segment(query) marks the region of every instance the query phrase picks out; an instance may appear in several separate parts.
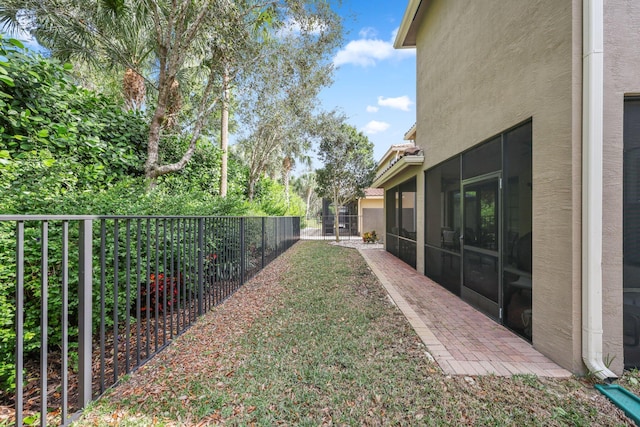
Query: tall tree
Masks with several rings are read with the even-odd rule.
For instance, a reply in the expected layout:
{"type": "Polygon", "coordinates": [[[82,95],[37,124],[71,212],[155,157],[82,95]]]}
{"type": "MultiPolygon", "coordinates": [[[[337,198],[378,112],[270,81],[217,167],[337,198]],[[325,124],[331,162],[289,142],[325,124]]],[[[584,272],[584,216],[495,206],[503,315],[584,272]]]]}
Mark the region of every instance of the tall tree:
{"type": "Polygon", "coordinates": [[[329,56],[341,39],[340,23],[328,13],[321,16],[301,17],[278,29],[277,34],[265,41],[261,47],[266,58],[245,75],[239,93],[241,109],[240,118],[245,134],[238,142],[239,148],[249,167],[248,196],[253,199],[257,182],[264,173],[277,170],[286,172],[284,181],[285,185],[292,166],[296,160],[304,160],[311,147],[310,139],[313,129],[318,95],[321,89],[332,82],[333,66],[329,56]]]}
{"type": "Polygon", "coordinates": [[[376,163],[373,158],[373,145],[366,136],[353,127],[341,121],[344,119],[336,115],[327,115],[321,129],[321,136],[318,155],[324,167],[316,171],[317,192],[319,196],[331,199],[335,210],[334,226],[336,241],[339,241],[339,215],[341,208],[350,202],[364,196],[364,189],[370,185],[374,176],[376,163]]]}

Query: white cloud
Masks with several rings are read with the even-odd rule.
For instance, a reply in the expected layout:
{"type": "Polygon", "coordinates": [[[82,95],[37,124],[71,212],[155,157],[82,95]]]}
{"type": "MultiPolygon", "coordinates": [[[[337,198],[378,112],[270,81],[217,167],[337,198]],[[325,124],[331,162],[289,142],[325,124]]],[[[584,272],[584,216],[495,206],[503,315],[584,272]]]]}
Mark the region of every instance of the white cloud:
{"type": "Polygon", "coordinates": [[[391,40],[394,41],[395,41],[395,40],[397,36],[398,31],[399,33],[399,27],[397,28],[392,31],[391,40]]]}
{"type": "Polygon", "coordinates": [[[345,64],[349,64],[358,65],[363,67],[374,66],[376,62],[390,58],[393,53],[393,48],[391,44],[380,40],[361,39],[349,42],[344,48],[337,53],[334,59],[334,65],[339,66],[345,64]]]}
{"type": "Polygon", "coordinates": [[[387,98],[380,96],[378,98],[378,105],[400,110],[405,111],[409,111],[409,108],[413,103],[408,96],[404,96],[393,98],[387,98]]]}
{"type": "Polygon", "coordinates": [[[374,134],[386,131],[390,126],[390,124],[385,122],[376,121],[374,120],[375,121],[371,121],[366,125],[364,126],[363,131],[368,134],[374,134]]]}
{"type": "Polygon", "coordinates": [[[374,106],[369,105],[366,107],[366,111],[370,113],[374,113],[379,111],[379,108],[374,106]]]}
{"type": "Polygon", "coordinates": [[[368,39],[377,37],[378,33],[376,29],[372,27],[367,27],[360,30],[359,33],[360,38],[364,39],[368,39]]]}
{"type": "MultiPolygon", "coordinates": [[[[350,41],[345,47],[338,51],[333,61],[335,66],[346,64],[358,65],[363,67],[374,66],[380,61],[394,59],[398,60],[415,55],[415,49],[408,49],[396,50],[393,46],[393,37],[388,42],[377,38],[372,38],[375,30],[370,28],[366,28],[360,31],[360,39],[350,41]]],[[[397,34],[397,28],[392,34],[397,34]]]]}

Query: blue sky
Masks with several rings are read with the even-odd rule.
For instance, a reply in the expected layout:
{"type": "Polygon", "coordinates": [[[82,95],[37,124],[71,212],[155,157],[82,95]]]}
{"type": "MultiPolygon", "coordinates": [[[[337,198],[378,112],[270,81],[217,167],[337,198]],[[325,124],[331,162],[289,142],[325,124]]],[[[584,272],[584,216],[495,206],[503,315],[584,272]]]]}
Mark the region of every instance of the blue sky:
{"type": "Polygon", "coordinates": [[[401,143],[406,132],[415,122],[415,84],[416,78],[415,49],[393,50],[395,34],[401,22],[407,3],[403,0],[343,0],[343,5],[337,10],[344,19],[345,28],[347,32],[343,46],[334,56],[333,61],[337,67],[334,77],[334,84],[322,92],[321,97],[324,109],[338,108],[348,116],[348,122],[367,135],[375,145],[374,158],[379,161],[391,144],[401,143]]]}

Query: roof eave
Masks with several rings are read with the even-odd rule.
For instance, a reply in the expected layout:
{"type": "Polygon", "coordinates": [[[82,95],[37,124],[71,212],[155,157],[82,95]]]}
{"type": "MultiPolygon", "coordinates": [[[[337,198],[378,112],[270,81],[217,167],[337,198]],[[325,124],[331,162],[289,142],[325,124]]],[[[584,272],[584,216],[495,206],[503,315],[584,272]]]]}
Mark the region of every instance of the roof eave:
{"type": "Polygon", "coordinates": [[[392,166],[388,169],[379,173],[370,187],[383,188],[385,183],[386,183],[396,176],[410,168],[417,166],[421,166],[424,162],[424,154],[416,155],[405,156],[401,158],[392,166]]]}
{"type": "MultiPolygon", "coordinates": [[[[406,40],[412,29],[414,33],[416,28],[412,28],[416,16],[423,0],[409,0],[409,2],[406,9],[400,26],[394,42],[394,48],[399,49],[413,48],[416,47],[415,41],[406,40]]],[[[413,39],[415,39],[415,34],[413,34],[413,39]]]]}
{"type": "Polygon", "coordinates": [[[404,151],[407,147],[400,147],[404,144],[410,144],[408,143],[404,143],[402,144],[395,144],[390,146],[390,147],[382,157],[378,163],[379,166],[381,166],[392,160],[394,158],[398,157],[398,155],[402,155],[404,151]]]}
{"type": "Polygon", "coordinates": [[[413,141],[415,144],[415,141],[417,133],[417,123],[414,123],[409,130],[405,133],[404,140],[413,141]]]}

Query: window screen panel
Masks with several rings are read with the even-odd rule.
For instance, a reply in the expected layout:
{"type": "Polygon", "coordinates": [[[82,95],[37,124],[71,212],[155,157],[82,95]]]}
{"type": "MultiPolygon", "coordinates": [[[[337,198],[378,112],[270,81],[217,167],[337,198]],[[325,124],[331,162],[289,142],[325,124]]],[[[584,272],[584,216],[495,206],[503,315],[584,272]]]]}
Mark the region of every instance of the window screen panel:
{"type": "Polygon", "coordinates": [[[463,179],[471,178],[500,170],[502,166],[501,151],[501,138],[497,137],[492,140],[481,145],[463,154],[462,159],[462,171],[463,179]]]}

